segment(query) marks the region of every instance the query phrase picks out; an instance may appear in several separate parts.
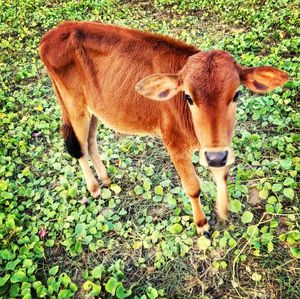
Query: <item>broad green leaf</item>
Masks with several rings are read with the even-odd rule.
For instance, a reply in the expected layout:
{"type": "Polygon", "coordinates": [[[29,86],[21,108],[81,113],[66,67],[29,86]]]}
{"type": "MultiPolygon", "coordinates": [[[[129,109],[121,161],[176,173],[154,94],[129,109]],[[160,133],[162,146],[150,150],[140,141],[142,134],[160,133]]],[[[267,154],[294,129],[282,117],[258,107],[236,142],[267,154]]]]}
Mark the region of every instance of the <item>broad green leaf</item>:
{"type": "Polygon", "coordinates": [[[220,231],[216,230],[215,230],[212,235],[213,240],[214,239],[217,239],[220,235],[220,231]]]}
{"type": "Polygon", "coordinates": [[[175,234],[178,234],[182,232],[183,228],[181,224],[177,223],[176,223],[172,225],[171,228],[171,232],[175,234]]]}
{"type": "Polygon", "coordinates": [[[281,190],[282,188],[282,184],[279,184],[277,183],[272,185],[272,190],[273,192],[277,192],[281,190]]]}
{"type": "Polygon", "coordinates": [[[294,190],[290,188],[284,188],[283,193],[287,198],[292,199],[294,198],[294,190]]]}
{"type": "Polygon", "coordinates": [[[259,230],[257,227],[258,226],[252,225],[250,225],[247,229],[247,233],[249,237],[253,237],[257,235],[259,230]]]}
{"type": "Polygon", "coordinates": [[[95,252],[97,251],[97,247],[95,243],[90,243],[89,246],[90,251],[95,252]]]}
{"type": "Polygon", "coordinates": [[[45,244],[46,247],[53,247],[55,242],[56,241],[50,239],[46,241],[45,244]]]}
{"type": "Polygon", "coordinates": [[[8,184],[8,182],[3,180],[1,180],[0,183],[0,191],[4,191],[7,190],[8,184]]]}
{"type": "Polygon", "coordinates": [[[48,286],[48,290],[50,293],[50,295],[54,293],[55,292],[57,293],[59,290],[60,286],[60,282],[56,281],[54,277],[49,277],[51,278],[48,278],[47,282],[48,286]]]}
{"type": "Polygon", "coordinates": [[[31,267],[33,264],[32,260],[30,259],[25,259],[23,262],[23,267],[27,269],[31,267]]]}
{"type": "Polygon", "coordinates": [[[300,248],[295,247],[291,247],[290,250],[292,255],[296,258],[300,259],[300,248]]]}
{"type": "Polygon", "coordinates": [[[10,261],[6,264],[5,269],[6,270],[14,270],[17,264],[19,264],[21,260],[19,259],[17,259],[13,261],[10,261]]]}
{"type": "Polygon", "coordinates": [[[270,196],[268,199],[268,203],[273,205],[274,204],[276,203],[277,199],[275,196],[270,196]]]}
{"type": "Polygon", "coordinates": [[[92,241],[93,237],[90,235],[89,235],[85,237],[83,242],[84,244],[88,244],[92,241]]]}
{"type": "Polygon", "coordinates": [[[89,281],[86,281],[83,285],[83,289],[88,292],[89,292],[88,295],[91,296],[98,296],[100,294],[101,290],[101,286],[99,286],[88,280],[89,281]]]}
{"type": "Polygon", "coordinates": [[[130,289],[126,291],[126,289],[124,287],[122,283],[121,282],[117,288],[116,293],[117,298],[121,299],[126,298],[130,296],[132,292],[131,289],[130,289]]]}
{"type": "Polygon", "coordinates": [[[110,187],[110,189],[114,191],[114,193],[119,194],[121,191],[121,187],[115,184],[112,184],[110,187]]]}
{"type": "Polygon", "coordinates": [[[282,235],[279,235],[278,239],[281,241],[285,241],[286,239],[286,235],[284,234],[280,234],[282,235]]]}
{"type": "Polygon", "coordinates": [[[159,195],[163,195],[164,193],[163,187],[161,186],[156,186],[154,189],[155,194],[159,195]]]}
{"type": "Polygon", "coordinates": [[[288,177],[284,180],[283,184],[284,186],[288,186],[294,183],[295,182],[293,178],[288,177]]]}
{"type": "Polygon", "coordinates": [[[10,216],[6,219],[6,222],[5,223],[7,228],[10,229],[14,230],[16,228],[15,224],[14,217],[10,216]]]}
{"type": "Polygon", "coordinates": [[[105,285],[105,290],[109,293],[113,295],[115,295],[116,289],[119,283],[114,277],[111,277],[105,285]]]}
{"type": "Polygon", "coordinates": [[[13,199],[13,193],[4,191],[2,192],[1,193],[0,199],[2,197],[4,199],[13,199]]]}
{"type": "Polygon", "coordinates": [[[49,273],[53,276],[58,272],[59,268],[59,266],[55,265],[57,266],[53,266],[49,271],[49,273]]]}
{"type": "MultiPolygon", "coordinates": [[[[42,285],[38,287],[36,291],[37,294],[39,298],[45,298],[47,294],[47,289],[42,285]]],[[[58,299],[62,299],[67,298],[69,297],[60,297],[60,296],[59,294],[58,299]]]]}
{"type": "Polygon", "coordinates": [[[285,169],[290,169],[292,166],[292,160],[290,159],[284,159],[286,160],[281,160],[280,162],[281,166],[285,169]]]}
{"type": "Polygon", "coordinates": [[[65,273],[61,273],[59,276],[59,279],[58,280],[63,284],[66,289],[67,287],[71,281],[70,277],[65,273]]]}
{"type": "Polygon", "coordinates": [[[71,187],[68,191],[68,195],[71,197],[75,197],[77,194],[77,189],[73,187],[71,187]]]}
{"type": "Polygon", "coordinates": [[[214,269],[219,269],[220,263],[218,261],[214,261],[212,265],[214,269]]]}
{"type": "Polygon", "coordinates": [[[242,205],[241,207],[241,202],[238,200],[231,200],[229,204],[229,210],[234,213],[237,213],[241,211],[242,205]]]}
{"type": "Polygon", "coordinates": [[[271,241],[269,243],[268,241],[267,249],[268,247],[268,252],[272,252],[274,249],[274,245],[271,241]]]}
{"type": "Polygon", "coordinates": [[[139,241],[135,241],[137,242],[134,242],[132,246],[134,250],[135,249],[139,249],[143,244],[143,242],[139,241]]]}
{"type": "Polygon", "coordinates": [[[269,191],[265,188],[263,188],[259,193],[259,197],[262,199],[267,199],[268,195],[269,195],[269,191]]]}
{"type": "Polygon", "coordinates": [[[231,238],[228,240],[228,245],[232,248],[236,246],[237,242],[236,243],[235,239],[231,238]]]}
{"type": "MultiPolygon", "coordinates": [[[[32,285],[34,289],[38,290],[37,289],[42,285],[42,282],[40,281],[35,281],[32,285]]],[[[52,283],[52,281],[49,277],[48,281],[52,283]]],[[[53,277],[52,279],[54,279],[53,277]]]]}
{"type": "Polygon", "coordinates": [[[27,278],[25,272],[21,270],[18,270],[11,278],[10,280],[12,283],[23,282],[27,280],[27,278]]]}
{"type": "Polygon", "coordinates": [[[134,190],[134,191],[136,195],[140,195],[144,193],[144,189],[140,186],[139,185],[135,187],[134,190]]]}
{"type": "Polygon", "coordinates": [[[85,224],[83,223],[78,223],[75,228],[75,234],[78,235],[84,236],[86,233],[85,224]]]}
{"type": "Polygon", "coordinates": [[[167,193],[165,197],[165,199],[167,202],[169,207],[174,208],[177,206],[177,202],[176,200],[171,193],[167,193]]]}
{"type": "Polygon", "coordinates": [[[198,244],[199,249],[204,250],[208,249],[211,244],[211,241],[204,236],[200,236],[202,237],[198,238],[197,244],[198,244]]]}
{"type": "MultiPolygon", "coordinates": [[[[62,299],[71,298],[70,295],[71,297],[72,293],[70,290],[60,290],[58,294],[58,299],[62,299]]],[[[46,292],[45,295],[47,294],[46,292]]]]}
{"type": "Polygon", "coordinates": [[[115,273],[114,272],[115,278],[119,281],[121,281],[123,279],[124,275],[125,275],[123,271],[119,270],[115,273]]]}
{"type": "Polygon", "coordinates": [[[154,299],[158,297],[159,296],[157,290],[154,288],[150,286],[147,288],[147,295],[149,298],[150,299],[154,299]]]}
{"type": "Polygon", "coordinates": [[[249,223],[253,220],[253,214],[249,211],[245,211],[247,212],[244,212],[241,218],[241,220],[244,224],[249,223]]]}
{"type": "Polygon", "coordinates": [[[93,269],[91,273],[93,277],[93,278],[100,279],[101,279],[102,275],[102,274],[105,270],[104,266],[102,264],[98,266],[93,269]]]}
{"type": "Polygon", "coordinates": [[[225,261],[221,261],[220,264],[221,268],[224,269],[227,267],[227,263],[225,261]]]}
{"type": "Polygon", "coordinates": [[[152,197],[151,191],[147,191],[143,193],[142,197],[145,199],[151,199],[152,197]]]}
{"type": "Polygon", "coordinates": [[[152,176],[154,174],[154,170],[151,166],[149,167],[145,167],[144,170],[146,175],[148,176],[152,176]]]}
{"type": "Polygon", "coordinates": [[[101,195],[102,199],[107,199],[111,198],[111,191],[109,189],[105,188],[104,187],[101,191],[101,195]]]}
{"type": "Polygon", "coordinates": [[[97,231],[96,227],[93,227],[89,228],[89,230],[90,234],[94,235],[95,233],[96,235],[97,231]]]}
{"type": "Polygon", "coordinates": [[[12,298],[16,298],[19,293],[20,289],[20,288],[19,284],[12,284],[9,291],[9,297],[12,298]]]}
{"type": "Polygon", "coordinates": [[[148,182],[144,182],[143,185],[143,189],[146,191],[150,191],[151,187],[151,184],[148,182]]]}
{"type": "Polygon", "coordinates": [[[7,281],[9,280],[10,276],[10,274],[6,274],[4,277],[0,277],[0,287],[4,286],[7,281]]]}
{"type": "Polygon", "coordinates": [[[71,282],[69,285],[69,289],[73,292],[76,292],[78,289],[77,285],[75,283],[71,282]]]}
{"type": "Polygon", "coordinates": [[[226,236],[222,236],[224,237],[220,238],[219,243],[221,248],[225,247],[227,243],[228,239],[226,236]]]}

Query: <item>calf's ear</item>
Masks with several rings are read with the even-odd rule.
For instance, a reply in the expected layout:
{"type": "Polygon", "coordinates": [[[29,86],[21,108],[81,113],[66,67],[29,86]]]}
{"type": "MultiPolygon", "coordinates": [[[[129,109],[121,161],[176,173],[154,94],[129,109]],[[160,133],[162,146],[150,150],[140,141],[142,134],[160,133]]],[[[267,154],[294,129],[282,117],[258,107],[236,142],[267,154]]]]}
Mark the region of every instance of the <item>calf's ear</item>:
{"type": "Polygon", "coordinates": [[[267,66],[255,67],[247,68],[240,66],[240,79],[242,84],[252,91],[256,93],[262,94],[271,91],[276,88],[283,85],[288,79],[288,74],[271,66],[267,66]]]}
{"type": "Polygon", "coordinates": [[[135,89],[138,93],[150,99],[160,101],[164,101],[170,99],[178,93],[181,89],[181,83],[178,75],[170,74],[155,74],[150,76],[143,79],[136,84],[135,89]]]}

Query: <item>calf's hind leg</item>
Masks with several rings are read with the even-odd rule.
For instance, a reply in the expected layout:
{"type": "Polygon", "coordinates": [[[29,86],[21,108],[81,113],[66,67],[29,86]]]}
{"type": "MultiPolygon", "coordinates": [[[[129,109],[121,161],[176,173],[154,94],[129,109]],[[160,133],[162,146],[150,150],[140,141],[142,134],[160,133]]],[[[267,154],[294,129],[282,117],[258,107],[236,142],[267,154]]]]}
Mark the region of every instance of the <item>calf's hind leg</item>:
{"type": "Polygon", "coordinates": [[[86,102],[84,98],[81,94],[77,95],[71,95],[63,85],[52,78],[52,82],[62,111],[62,124],[61,133],[65,141],[66,147],[70,155],[77,158],[81,167],[89,190],[92,196],[95,198],[99,196],[101,191],[99,186],[89,166],[88,159],[88,140],[89,134],[90,118],[86,106],[86,102]]]}
{"type": "Polygon", "coordinates": [[[90,119],[87,110],[72,109],[71,107],[68,107],[68,122],[63,124],[62,130],[62,134],[65,140],[66,146],[69,153],[73,156],[78,159],[80,165],[82,170],[89,190],[93,198],[99,197],[101,191],[98,183],[93,174],[89,165],[88,158],[88,139],[90,119]]]}
{"type": "Polygon", "coordinates": [[[96,138],[98,125],[99,123],[98,119],[93,115],[92,114],[90,121],[89,131],[88,142],[88,151],[97,173],[98,178],[102,181],[105,186],[109,186],[111,182],[109,177],[108,176],[106,169],[101,159],[97,146],[96,138]]]}

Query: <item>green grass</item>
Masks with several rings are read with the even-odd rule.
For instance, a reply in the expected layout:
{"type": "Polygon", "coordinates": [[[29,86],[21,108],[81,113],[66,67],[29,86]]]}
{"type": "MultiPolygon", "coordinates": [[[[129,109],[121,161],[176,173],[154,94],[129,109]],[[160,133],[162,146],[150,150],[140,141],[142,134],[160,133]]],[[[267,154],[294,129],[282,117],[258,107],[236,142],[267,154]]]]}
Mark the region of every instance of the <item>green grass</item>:
{"type": "MultiPolygon", "coordinates": [[[[0,125],[0,298],[75,298],[99,297],[104,298],[247,298],[300,298],[300,275],[299,186],[299,111],[296,104],[299,99],[299,9],[296,1],[217,0],[213,6],[208,0],[180,0],[134,1],[97,0],[78,1],[11,0],[1,1],[0,24],[1,37],[0,125]],[[160,140],[155,138],[121,136],[103,127],[99,128],[99,147],[114,183],[110,189],[103,188],[100,199],[94,200],[90,197],[77,162],[66,153],[59,133],[60,113],[49,79],[38,56],[38,44],[43,34],[62,20],[97,20],[171,35],[204,49],[225,49],[232,53],[238,62],[246,66],[272,65],[289,73],[291,79],[284,87],[264,96],[254,95],[245,90],[239,102],[237,127],[233,145],[238,159],[231,170],[229,183],[230,203],[230,221],[226,223],[216,222],[211,239],[197,236],[192,221],[191,207],[172,164],[160,140]]],[[[208,171],[199,166],[196,154],[193,160],[201,178],[203,207],[209,218],[216,216],[213,210],[215,187],[208,171]]]]}

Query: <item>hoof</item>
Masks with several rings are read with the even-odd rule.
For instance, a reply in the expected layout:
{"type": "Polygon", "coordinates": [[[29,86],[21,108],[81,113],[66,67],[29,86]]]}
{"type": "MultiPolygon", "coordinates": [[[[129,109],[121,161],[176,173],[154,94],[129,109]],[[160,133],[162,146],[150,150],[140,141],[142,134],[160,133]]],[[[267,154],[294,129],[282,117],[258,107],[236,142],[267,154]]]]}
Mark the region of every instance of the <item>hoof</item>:
{"type": "Polygon", "coordinates": [[[210,228],[209,230],[204,232],[203,234],[206,238],[210,238],[212,235],[212,231],[210,228]]]}
{"type": "Polygon", "coordinates": [[[101,192],[101,190],[98,184],[93,185],[90,189],[89,188],[92,197],[95,198],[99,197],[101,192]]]}
{"type": "Polygon", "coordinates": [[[109,177],[105,177],[107,178],[104,178],[103,177],[102,182],[105,187],[109,187],[111,185],[111,181],[109,177]]]}
{"type": "Polygon", "coordinates": [[[201,235],[207,232],[209,232],[210,227],[208,223],[206,221],[205,224],[201,225],[201,226],[196,224],[197,234],[201,235]]]}
{"type": "Polygon", "coordinates": [[[226,222],[228,219],[228,210],[224,211],[218,211],[217,209],[216,213],[217,212],[218,217],[221,221],[226,222]]]}
{"type": "Polygon", "coordinates": [[[217,220],[214,214],[212,214],[208,222],[210,226],[211,227],[212,227],[216,226],[217,222],[217,220]]]}

